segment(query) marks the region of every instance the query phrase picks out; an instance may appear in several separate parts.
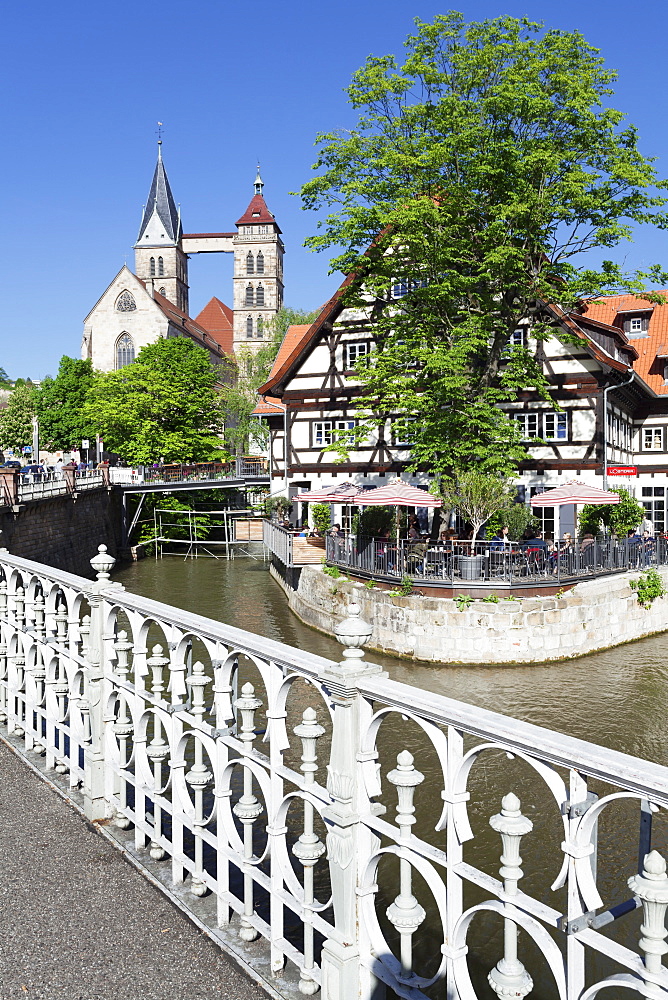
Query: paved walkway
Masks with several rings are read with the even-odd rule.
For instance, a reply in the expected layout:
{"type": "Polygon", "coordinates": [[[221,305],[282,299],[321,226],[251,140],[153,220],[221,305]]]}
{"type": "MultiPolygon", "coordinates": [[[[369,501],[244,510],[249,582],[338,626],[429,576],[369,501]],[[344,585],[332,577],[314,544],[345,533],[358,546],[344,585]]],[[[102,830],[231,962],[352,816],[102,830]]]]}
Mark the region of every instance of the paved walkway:
{"type": "Polygon", "coordinates": [[[252,982],[155,889],[106,840],[87,826],[86,822],[0,742],[0,997],[4,1000],[266,1000],[267,994],[252,982]]]}

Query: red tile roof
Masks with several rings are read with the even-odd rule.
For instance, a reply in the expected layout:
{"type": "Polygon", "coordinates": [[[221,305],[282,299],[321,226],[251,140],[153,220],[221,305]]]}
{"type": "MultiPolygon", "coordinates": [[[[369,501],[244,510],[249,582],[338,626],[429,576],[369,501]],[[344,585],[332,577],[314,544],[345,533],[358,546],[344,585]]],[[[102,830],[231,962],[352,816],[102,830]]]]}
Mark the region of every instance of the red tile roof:
{"type": "Polygon", "coordinates": [[[226,353],[231,355],[233,351],[233,311],[219,299],[214,296],[195,318],[195,322],[205,329],[226,353]]]}
{"type": "MultiPolygon", "coordinates": [[[[633,338],[631,344],[639,354],[633,365],[634,370],[658,395],[668,395],[668,386],[664,385],[664,363],[660,356],[668,342],[668,303],[656,305],[641,297],[626,294],[603,298],[585,307],[584,316],[611,325],[620,330],[624,315],[635,311],[646,314],[648,310],[652,310],[648,326],[648,336],[633,338]]],[[[668,298],[668,290],[662,293],[668,298]]]]}
{"type": "Polygon", "coordinates": [[[168,320],[177,328],[184,331],[203,346],[222,357],[223,351],[217,341],[197,321],[192,319],[169,300],[154,290],[153,296],[154,300],[168,320]]]}
{"type": "Polygon", "coordinates": [[[247,224],[263,224],[268,223],[276,226],[279,233],[281,232],[277,225],[274,217],[269,211],[263,196],[260,194],[255,194],[242,217],[236,221],[236,225],[247,224]]]}
{"type": "Polygon", "coordinates": [[[279,400],[269,396],[260,401],[252,412],[255,415],[268,415],[285,412],[279,400]]]}

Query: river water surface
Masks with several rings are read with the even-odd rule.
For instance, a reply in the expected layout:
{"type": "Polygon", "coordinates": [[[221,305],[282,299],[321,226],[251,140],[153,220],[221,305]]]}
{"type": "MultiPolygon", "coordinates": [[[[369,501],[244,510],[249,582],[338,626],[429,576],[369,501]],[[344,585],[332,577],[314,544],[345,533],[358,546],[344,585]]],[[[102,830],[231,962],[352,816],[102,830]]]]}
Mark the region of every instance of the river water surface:
{"type": "MultiPolygon", "coordinates": [[[[662,635],[570,661],[526,666],[468,666],[417,663],[369,652],[368,659],[382,664],[393,679],[668,766],[666,726],[668,715],[668,635],[662,635]]],[[[269,575],[267,564],[251,559],[224,560],[147,559],[120,569],[113,577],[131,591],[333,659],[340,659],[341,648],[335,640],[304,625],[290,612],[283,591],[269,575]]],[[[549,887],[561,866],[563,830],[554,801],[525,764],[493,750],[472,772],[469,814],[476,839],[465,846],[465,860],[497,877],[501,842],[488,828],[489,815],[498,811],[501,796],[512,789],[521,797],[523,810],[534,822],[534,833],[522,843],[524,877],[521,888],[559,909],[564,905],[563,889],[551,894],[549,887]]],[[[607,907],[629,898],[626,881],[637,865],[638,804],[623,802],[604,813],[599,825],[599,887],[607,907]]],[[[434,790],[416,797],[417,834],[442,848],[442,835],[434,832],[434,801],[440,802],[440,769],[435,754],[415,726],[395,716],[379,737],[382,774],[393,766],[398,750],[411,749],[426,780],[419,793],[425,793],[431,781],[434,790]]],[[[469,964],[478,997],[493,997],[485,977],[502,952],[502,923],[492,916],[481,919],[470,935],[469,964]]],[[[416,939],[416,963],[433,969],[441,940],[435,907],[424,902],[430,888],[422,884],[419,896],[429,915],[416,939]]],[[[536,983],[532,997],[553,998],[557,994],[543,961],[523,934],[524,959],[536,983]]],[[[635,950],[639,934],[640,910],[611,924],[604,932],[635,950]]],[[[652,846],[668,856],[668,828],[662,812],[655,821],[652,846]]],[[[593,957],[586,967],[590,983],[611,971],[604,961],[593,957]]],[[[465,893],[465,906],[481,901],[477,889],[469,887],[465,893]]],[[[396,887],[395,872],[378,881],[396,887]]],[[[564,935],[554,931],[553,936],[563,949],[564,935]]],[[[393,930],[381,920],[391,942],[393,930]]],[[[443,996],[437,988],[430,995],[443,996]]]]}

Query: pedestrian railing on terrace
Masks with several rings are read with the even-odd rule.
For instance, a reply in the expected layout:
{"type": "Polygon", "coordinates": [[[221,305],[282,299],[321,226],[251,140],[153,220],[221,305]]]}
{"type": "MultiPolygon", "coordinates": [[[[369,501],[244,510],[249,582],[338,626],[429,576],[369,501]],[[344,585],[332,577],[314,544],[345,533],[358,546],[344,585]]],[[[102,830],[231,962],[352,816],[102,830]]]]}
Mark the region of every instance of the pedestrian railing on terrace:
{"type": "Polygon", "coordinates": [[[67,484],[62,472],[44,472],[21,476],[18,482],[18,495],[19,501],[24,502],[45,497],[67,493],[67,484]]]}
{"type": "Polygon", "coordinates": [[[159,485],[171,483],[198,482],[238,478],[243,479],[262,478],[266,476],[268,467],[267,460],[260,458],[244,458],[229,462],[221,462],[143,466],[132,468],[113,467],[109,471],[112,484],[119,485],[148,484],[159,485]]]}
{"type": "Polygon", "coordinates": [[[658,846],[665,850],[668,768],[396,682],[364,659],[361,647],[371,632],[354,604],[336,632],[345,649],[341,664],[126,592],[107,578],[114,563],[101,546],[95,583],[0,552],[0,719],[11,741],[76,798],[81,792],[88,817],[110,823],[120,841],[155,875],[178,886],[178,895],[219,926],[216,933],[248,951],[253,968],[271,970],[275,989],[294,997],[294,983],[305,996],[321,990],[324,1000],[378,1000],[386,987],[405,1000],[436,997],[469,1000],[491,988],[500,998],[543,997],[582,1000],[634,991],[648,998],[668,998],[668,972],[664,966],[668,877],[658,846]],[[217,905],[201,909],[200,898],[207,894],[217,905]]]}
{"type": "Polygon", "coordinates": [[[274,555],[287,567],[293,566],[293,535],[288,531],[277,524],[264,518],[263,523],[263,542],[266,548],[274,555]]]}
{"type": "Polygon", "coordinates": [[[609,538],[603,540],[585,539],[550,550],[534,543],[505,543],[490,541],[477,542],[457,541],[431,545],[428,541],[391,540],[384,538],[360,538],[352,536],[327,536],[326,553],[328,562],[366,577],[393,582],[408,576],[421,583],[438,586],[476,582],[490,585],[499,584],[520,585],[533,582],[556,584],[614,572],[643,569],[668,564],[668,544],[662,535],[643,541],[638,535],[633,539],[618,540],[609,538]]]}

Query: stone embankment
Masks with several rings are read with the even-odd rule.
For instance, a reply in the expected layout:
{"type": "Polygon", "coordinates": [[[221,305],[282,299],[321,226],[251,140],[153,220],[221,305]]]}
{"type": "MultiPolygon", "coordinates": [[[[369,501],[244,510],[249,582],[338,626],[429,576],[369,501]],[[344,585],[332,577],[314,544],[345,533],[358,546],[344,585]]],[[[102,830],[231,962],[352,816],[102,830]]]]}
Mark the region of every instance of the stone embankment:
{"type": "Polygon", "coordinates": [[[6,547],[12,554],[44,563],[50,566],[83,576],[91,576],[90,560],[101,543],[105,543],[114,557],[120,549],[121,523],[121,497],[116,491],[101,488],[84,491],[73,497],[66,494],[43,498],[0,510],[0,546],[6,547]]]}
{"type": "MultiPolygon", "coordinates": [[[[639,572],[612,575],[579,583],[561,596],[524,598],[513,601],[500,600],[498,604],[476,601],[460,611],[455,600],[415,595],[403,597],[340,578],[334,579],[315,566],[304,566],[297,579],[284,579],[273,565],[270,572],[285,591],[291,608],[306,624],[332,634],[336,623],[344,618],[352,594],[362,608],[362,616],[374,627],[368,648],[409,658],[446,663],[488,664],[545,662],[579,656],[668,630],[668,597],[656,598],[648,609],[643,608],[629,582],[639,577],[639,572]]],[[[668,569],[659,569],[664,585],[668,588],[668,569]]]]}

